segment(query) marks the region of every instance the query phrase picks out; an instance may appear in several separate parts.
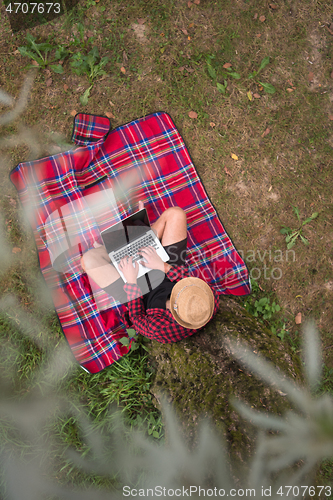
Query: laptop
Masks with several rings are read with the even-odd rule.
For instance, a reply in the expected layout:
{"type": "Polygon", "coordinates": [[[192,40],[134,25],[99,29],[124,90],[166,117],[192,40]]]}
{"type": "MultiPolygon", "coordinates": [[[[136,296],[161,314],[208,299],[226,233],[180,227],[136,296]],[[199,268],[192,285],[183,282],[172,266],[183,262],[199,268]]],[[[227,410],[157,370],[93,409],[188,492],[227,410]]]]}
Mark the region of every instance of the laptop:
{"type": "MultiPolygon", "coordinates": [[[[170,258],[154,232],[151,228],[146,209],[143,208],[116,224],[101,232],[103,241],[110,259],[122,278],[124,282],[128,282],[118,267],[118,265],[121,259],[127,255],[133,258],[133,262],[146,260],[138,253],[138,249],[150,246],[155,248],[156,252],[161,258],[166,263],[170,258]]],[[[139,267],[138,278],[149,272],[151,269],[143,266],[138,262],[139,267]]]]}

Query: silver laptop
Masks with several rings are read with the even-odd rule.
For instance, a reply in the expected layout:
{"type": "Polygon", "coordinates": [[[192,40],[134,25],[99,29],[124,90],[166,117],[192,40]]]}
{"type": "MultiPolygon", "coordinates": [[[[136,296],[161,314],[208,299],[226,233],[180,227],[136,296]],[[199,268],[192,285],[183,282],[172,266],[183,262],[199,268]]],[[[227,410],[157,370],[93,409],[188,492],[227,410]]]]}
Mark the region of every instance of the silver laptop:
{"type": "MultiPolygon", "coordinates": [[[[124,281],[127,281],[118,266],[121,259],[127,255],[133,258],[133,262],[146,260],[139,253],[139,249],[150,246],[155,248],[157,253],[161,258],[166,263],[170,258],[152,229],[151,229],[146,209],[144,208],[126,218],[105,230],[101,234],[106,249],[113,264],[124,281]]],[[[138,278],[149,272],[151,269],[143,266],[138,262],[139,267],[138,278]]]]}

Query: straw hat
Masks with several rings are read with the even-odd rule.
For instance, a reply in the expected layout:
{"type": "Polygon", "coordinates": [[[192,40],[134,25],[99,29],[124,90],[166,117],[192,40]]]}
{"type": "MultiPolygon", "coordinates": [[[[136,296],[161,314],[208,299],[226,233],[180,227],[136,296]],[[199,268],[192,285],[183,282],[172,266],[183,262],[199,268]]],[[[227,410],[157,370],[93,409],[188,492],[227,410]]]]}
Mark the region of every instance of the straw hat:
{"type": "Polygon", "coordinates": [[[176,283],[172,290],[170,298],[170,310],[174,318],[178,323],[186,328],[193,329],[198,329],[202,327],[211,319],[214,308],[214,296],[212,291],[208,284],[200,278],[189,277],[183,279],[176,283]]]}

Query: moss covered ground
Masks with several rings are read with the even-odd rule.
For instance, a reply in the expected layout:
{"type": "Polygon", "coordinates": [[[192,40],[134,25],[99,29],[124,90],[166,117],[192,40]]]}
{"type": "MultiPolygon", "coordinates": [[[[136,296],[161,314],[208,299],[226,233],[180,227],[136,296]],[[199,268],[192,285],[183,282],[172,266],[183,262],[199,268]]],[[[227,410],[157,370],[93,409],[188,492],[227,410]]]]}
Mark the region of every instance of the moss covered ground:
{"type": "Polygon", "coordinates": [[[163,345],[155,343],[151,345],[151,361],[156,371],[154,382],[151,390],[159,402],[164,394],[177,408],[179,417],[183,423],[184,436],[192,446],[196,444],[196,433],[198,422],[208,417],[227,440],[230,453],[234,460],[238,459],[245,463],[253,454],[257,430],[238,415],[233,405],[233,398],[239,398],[255,409],[271,412],[280,415],[291,408],[288,399],[278,391],[262,382],[233,357],[225,342],[226,338],[245,344],[288,376],[299,383],[303,383],[302,371],[298,356],[294,354],[291,348],[284,347],[276,336],[248,313],[233,298],[223,298],[217,315],[204,331],[186,339],[181,343],[163,345]]]}

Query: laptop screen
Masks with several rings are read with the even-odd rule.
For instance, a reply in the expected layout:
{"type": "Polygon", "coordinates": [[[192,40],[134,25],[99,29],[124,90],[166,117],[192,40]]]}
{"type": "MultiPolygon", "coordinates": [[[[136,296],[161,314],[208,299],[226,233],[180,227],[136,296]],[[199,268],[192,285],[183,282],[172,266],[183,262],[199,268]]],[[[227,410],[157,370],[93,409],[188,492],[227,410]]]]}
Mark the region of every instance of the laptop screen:
{"type": "Polygon", "coordinates": [[[143,235],[150,229],[149,221],[146,209],[144,209],[139,211],[101,233],[106,249],[108,253],[119,249],[143,235]]]}

